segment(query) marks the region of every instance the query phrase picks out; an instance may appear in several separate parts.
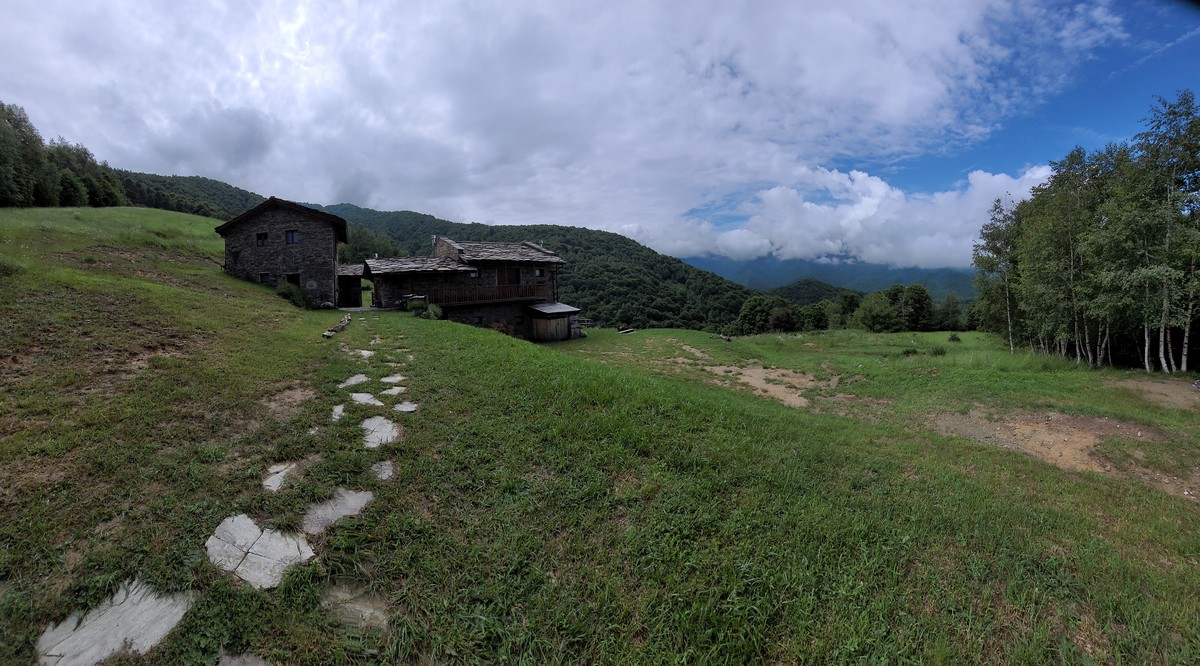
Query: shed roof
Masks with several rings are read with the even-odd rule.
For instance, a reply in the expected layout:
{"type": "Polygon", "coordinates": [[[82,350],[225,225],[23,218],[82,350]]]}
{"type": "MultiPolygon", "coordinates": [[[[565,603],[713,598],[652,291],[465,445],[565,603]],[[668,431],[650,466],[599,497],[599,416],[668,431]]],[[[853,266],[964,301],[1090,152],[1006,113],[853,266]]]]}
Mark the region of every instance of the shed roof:
{"type": "Polygon", "coordinates": [[[338,276],[362,276],[364,272],[364,266],[362,263],[355,264],[338,265],[338,276]]]}
{"type": "Polygon", "coordinates": [[[581,312],[580,309],[563,303],[556,302],[552,303],[540,303],[529,306],[529,308],[539,313],[549,315],[567,315],[581,312]]]}
{"type": "Polygon", "coordinates": [[[329,222],[334,228],[337,242],[344,243],[348,242],[347,231],[347,222],[341,217],[272,196],[258,205],[251,208],[223,224],[216,227],[215,231],[223,237],[227,235],[232,228],[259,215],[267,210],[278,208],[306,215],[329,222]]]}
{"type": "Polygon", "coordinates": [[[473,271],[478,269],[450,258],[438,257],[398,257],[397,258],[365,259],[367,273],[374,275],[411,272],[450,272],[473,271]]]}
{"type": "Polygon", "coordinates": [[[462,260],[468,262],[493,261],[543,263],[566,263],[557,254],[531,242],[475,242],[469,241],[457,242],[446,238],[442,239],[457,249],[462,260]]]}

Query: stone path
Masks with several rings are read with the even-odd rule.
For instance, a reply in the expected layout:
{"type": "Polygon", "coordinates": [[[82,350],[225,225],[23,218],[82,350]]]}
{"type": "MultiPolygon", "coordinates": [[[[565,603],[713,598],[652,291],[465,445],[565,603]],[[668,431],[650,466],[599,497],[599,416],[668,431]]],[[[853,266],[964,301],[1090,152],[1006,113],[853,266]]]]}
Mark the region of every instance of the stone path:
{"type": "Polygon", "coordinates": [[[368,377],[364,374],[357,374],[352,376],[343,382],[338,384],[338,388],[346,388],[370,381],[368,377]]]}
{"type": "Polygon", "coordinates": [[[298,464],[294,462],[287,462],[273,465],[268,468],[268,475],[263,481],[263,488],[272,492],[278,492],[287,476],[298,469],[298,464]]]}
{"type": "Polygon", "coordinates": [[[224,520],[205,544],[209,558],[216,566],[235,575],[259,590],[276,587],[280,582],[287,567],[305,562],[316,555],[303,536],[290,536],[271,529],[262,530],[244,513],[224,520]]]}
{"type": "Polygon", "coordinates": [[[311,535],[319,535],[328,527],[342,518],[357,515],[373,498],[373,493],[369,491],[356,492],[342,488],[338,488],[333,498],[325,502],[315,504],[310,507],[303,520],[303,531],[311,535]]]}
{"type": "Polygon", "coordinates": [[[361,427],[364,431],[364,446],[369,449],[375,449],[382,445],[392,443],[398,440],[401,434],[401,429],[397,424],[381,416],[373,416],[363,421],[361,427]]]}
{"type": "MultiPolygon", "coordinates": [[[[157,645],[180,621],[194,603],[193,591],[161,596],[136,579],[123,584],[113,596],[84,615],[81,611],[46,629],[37,644],[39,663],[57,666],[90,666],[127,650],[139,655],[157,645]]],[[[262,529],[245,513],[225,518],[204,545],[211,563],[260,590],[278,587],[286,570],[316,556],[304,535],[289,535],[273,529],[262,529]]],[[[322,603],[346,625],[383,629],[387,627],[387,601],[360,588],[336,584],[328,590],[322,603]]],[[[372,492],[337,488],[333,499],[311,505],[303,519],[303,532],[317,536],[342,518],[358,515],[374,496],[372,492]]],[[[403,427],[379,415],[363,420],[364,446],[370,450],[396,441],[403,436],[403,427]]],[[[261,484],[269,492],[280,492],[286,480],[314,460],[280,462],[270,466],[261,484]]],[[[268,662],[253,654],[231,655],[222,653],[218,666],[262,666],[268,662]]],[[[380,482],[389,482],[397,472],[391,459],[371,464],[371,472],[380,482]]],[[[385,404],[369,393],[355,393],[349,396],[355,403],[382,408],[385,404]]],[[[359,373],[338,384],[338,388],[348,388],[372,381],[366,374],[359,373]]],[[[403,401],[392,408],[399,412],[415,412],[418,403],[403,401]]],[[[339,421],[345,414],[345,404],[332,406],[331,421],[339,421]]],[[[379,382],[396,385],[407,379],[399,374],[382,377],[379,382]]],[[[380,393],[388,397],[407,392],[404,386],[393,386],[380,393]]],[[[355,349],[354,353],[367,360],[377,352],[355,349]]],[[[378,336],[371,341],[372,346],[383,341],[378,336]]],[[[308,432],[315,435],[319,428],[313,427],[308,432]]]]}
{"type": "Polygon", "coordinates": [[[169,595],[158,595],[142,582],[135,580],[123,584],[113,596],[81,617],[80,613],[73,614],[60,623],[49,627],[38,640],[37,649],[40,664],[56,666],[92,666],[128,648],[139,655],[153,647],[173,629],[192,606],[194,599],[194,593],[186,592],[169,595]]]}

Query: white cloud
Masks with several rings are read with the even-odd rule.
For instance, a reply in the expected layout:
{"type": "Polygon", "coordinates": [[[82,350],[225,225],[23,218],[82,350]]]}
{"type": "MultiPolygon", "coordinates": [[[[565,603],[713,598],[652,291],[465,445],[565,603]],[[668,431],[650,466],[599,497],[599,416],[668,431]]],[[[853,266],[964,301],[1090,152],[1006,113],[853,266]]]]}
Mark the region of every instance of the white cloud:
{"type": "Polygon", "coordinates": [[[116,166],[138,170],[211,176],[266,194],[325,203],[343,201],[387,209],[407,208],[464,221],[572,224],[627,232],[660,250],[687,256],[706,252],[798,254],[817,246],[831,251],[924,260],[962,250],[962,230],[924,229],[899,217],[919,213],[932,224],[948,218],[938,212],[976,189],[929,200],[904,194],[869,174],[822,169],[822,164],[902,159],[927,152],[947,152],[987,136],[1002,121],[1057,88],[1077,62],[1106,38],[1121,34],[1121,21],[1106,3],[1071,6],[1052,0],[916,0],[829,0],[799,3],[701,1],[562,3],[517,0],[473,2],[229,2],[189,5],[121,0],[84,6],[67,0],[15,0],[0,27],[0,100],[23,105],[44,133],[83,143],[116,166]],[[753,215],[741,228],[687,214],[700,208],[753,215]],[[900,226],[912,240],[907,246],[889,231],[900,226]],[[805,200],[816,192],[832,201],[805,200]]]}

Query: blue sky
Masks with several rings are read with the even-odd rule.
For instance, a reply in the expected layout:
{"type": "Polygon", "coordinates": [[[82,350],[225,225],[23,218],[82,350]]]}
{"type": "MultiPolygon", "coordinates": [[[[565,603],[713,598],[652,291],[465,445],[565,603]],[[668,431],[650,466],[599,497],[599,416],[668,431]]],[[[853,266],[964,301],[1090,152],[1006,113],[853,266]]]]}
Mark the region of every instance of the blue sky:
{"type": "Polygon", "coordinates": [[[9,0],[0,30],[0,101],[23,106],[44,135],[82,143],[113,166],[156,173],[209,176],[258,192],[295,200],[419,211],[458,221],[504,224],[569,224],[619,232],[673,256],[812,258],[833,255],[901,266],[964,266],[993,197],[1026,195],[1076,143],[1092,150],[1137,133],[1154,97],[1200,86],[1200,10],[1188,2],[1044,0],[771,0],[611,0],[600,4],[543,0],[405,1],[229,0],[179,4],[162,0],[119,0],[82,4],[73,0],[9,0]]]}

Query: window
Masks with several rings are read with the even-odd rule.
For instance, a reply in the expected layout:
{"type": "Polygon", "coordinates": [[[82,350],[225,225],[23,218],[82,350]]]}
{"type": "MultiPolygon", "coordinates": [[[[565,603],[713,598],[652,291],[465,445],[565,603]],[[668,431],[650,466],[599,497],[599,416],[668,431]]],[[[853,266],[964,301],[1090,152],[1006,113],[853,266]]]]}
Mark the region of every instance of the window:
{"type": "Polygon", "coordinates": [[[231,253],[231,258],[234,263],[237,263],[239,259],[240,255],[240,250],[233,250],[231,253]]]}
{"type": "Polygon", "coordinates": [[[259,273],[259,282],[266,285],[270,280],[270,273],[259,273]]]}
{"type": "Polygon", "coordinates": [[[300,279],[300,273],[290,273],[285,276],[287,282],[298,286],[301,284],[300,279]]]}
{"type": "Polygon", "coordinates": [[[287,245],[297,244],[299,241],[299,230],[287,230],[285,233],[285,241],[287,245]]]}
{"type": "Polygon", "coordinates": [[[478,271],[470,271],[469,274],[469,278],[472,279],[477,279],[478,277],[478,271]]]}
{"type": "Polygon", "coordinates": [[[534,269],[534,277],[544,277],[544,269],[539,268],[535,268],[537,269],[534,269]]]}
{"type": "Polygon", "coordinates": [[[261,247],[267,245],[268,236],[268,232],[261,232],[256,234],[256,245],[261,247]]]}

